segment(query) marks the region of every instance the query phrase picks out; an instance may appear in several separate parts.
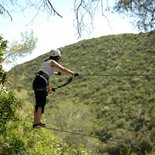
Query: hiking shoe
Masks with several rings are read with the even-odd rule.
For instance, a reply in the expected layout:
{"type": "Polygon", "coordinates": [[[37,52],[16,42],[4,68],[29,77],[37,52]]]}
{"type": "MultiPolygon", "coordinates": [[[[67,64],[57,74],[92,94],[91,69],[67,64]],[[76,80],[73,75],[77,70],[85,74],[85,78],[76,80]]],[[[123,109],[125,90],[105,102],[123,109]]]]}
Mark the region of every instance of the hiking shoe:
{"type": "Polygon", "coordinates": [[[38,124],[33,124],[33,128],[40,127],[40,125],[38,124]]]}
{"type": "Polygon", "coordinates": [[[44,127],[46,127],[46,124],[39,122],[41,123],[35,124],[33,124],[33,128],[44,127]]]}
{"type": "Polygon", "coordinates": [[[46,127],[46,124],[41,122],[40,123],[41,128],[42,127],[46,127]]]}

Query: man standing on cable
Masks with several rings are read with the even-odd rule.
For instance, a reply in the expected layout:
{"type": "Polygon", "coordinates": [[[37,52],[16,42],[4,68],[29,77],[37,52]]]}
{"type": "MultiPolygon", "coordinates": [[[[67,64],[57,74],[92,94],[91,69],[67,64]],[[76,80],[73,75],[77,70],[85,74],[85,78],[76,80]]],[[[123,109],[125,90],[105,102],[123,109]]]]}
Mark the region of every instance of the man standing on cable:
{"type": "MultiPolygon", "coordinates": [[[[65,73],[66,73],[70,74],[74,76],[78,76],[79,74],[63,66],[58,63],[61,58],[61,54],[60,50],[57,49],[49,51],[51,52],[51,53],[49,58],[42,63],[40,70],[37,74],[33,82],[33,88],[35,95],[36,104],[34,110],[34,120],[33,127],[44,127],[47,125],[41,122],[41,116],[44,112],[44,108],[46,103],[46,100],[47,92],[51,91],[51,89],[49,86],[49,77],[53,74],[55,73],[55,68],[56,68],[65,73]]],[[[56,74],[61,74],[61,72],[59,72],[56,74]]]]}

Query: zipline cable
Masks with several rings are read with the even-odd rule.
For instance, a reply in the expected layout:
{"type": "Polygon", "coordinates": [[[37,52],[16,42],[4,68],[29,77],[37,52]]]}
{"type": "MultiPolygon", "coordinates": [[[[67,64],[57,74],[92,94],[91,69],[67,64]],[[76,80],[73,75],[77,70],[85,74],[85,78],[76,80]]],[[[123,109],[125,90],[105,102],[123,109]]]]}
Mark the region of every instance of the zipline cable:
{"type": "MultiPolygon", "coordinates": [[[[76,132],[70,131],[59,129],[54,128],[50,127],[45,127],[45,129],[51,130],[59,132],[63,132],[75,135],[78,135],[84,137],[88,137],[98,139],[101,137],[86,134],[76,132]]],[[[111,141],[118,142],[122,143],[129,144],[134,148],[134,144],[129,140],[120,140],[112,138],[107,140],[107,141],[111,141]]]]}
{"type": "Polygon", "coordinates": [[[96,75],[92,74],[94,75],[88,75],[90,74],[86,75],[88,74],[83,74],[78,77],[109,77],[107,76],[112,77],[155,77],[155,75],[139,74],[106,74],[100,75],[96,75]]]}
{"type": "Polygon", "coordinates": [[[59,129],[54,128],[50,127],[46,127],[45,129],[54,130],[55,131],[69,133],[70,134],[84,136],[94,138],[99,138],[99,137],[91,135],[89,135],[81,133],[70,131],[59,129]]]}
{"type": "MultiPolygon", "coordinates": [[[[55,131],[59,132],[63,132],[75,135],[83,136],[92,138],[98,139],[101,137],[85,134],[77,132],[70,131],[59,129],[54,128],[50,127],[46,127],[46,129],[55,131]]],[[[120,143],[130,144],[134,149],[134,144],[132,144],[130,140],[120,140],[112,138],[107,140],[107,141],[122,142],[120,143]]],[[[73,76],[71,77],[63,84],[55,88],[53,88],[53,92],[54,91],[59,88],[63,87],[71,83],[72,81],[75,77],[76,76],[73,76]]],[[[91,76],[89,77],[94,76],[123,76],[121,75],[80,75],[77,77],[86,76],[91,76]]],[[[125,76],[149,76],[147,75],[122,75],[125,76]]],[[[155,75],[151,75],[151,76],[155,76],[155,75]]]]}

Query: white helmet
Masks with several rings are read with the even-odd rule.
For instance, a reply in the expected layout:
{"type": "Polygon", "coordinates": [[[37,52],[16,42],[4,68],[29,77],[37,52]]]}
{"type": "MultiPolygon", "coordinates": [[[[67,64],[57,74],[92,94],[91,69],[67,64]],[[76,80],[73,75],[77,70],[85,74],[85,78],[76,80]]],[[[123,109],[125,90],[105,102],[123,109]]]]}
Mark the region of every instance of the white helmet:
{"type": "Polygon", "coordinates": [[[50,56],[54,57],[58,56],[61,57],[61,53],[59,49],[53,49],[49,52],[51,52],[50,56]]]}

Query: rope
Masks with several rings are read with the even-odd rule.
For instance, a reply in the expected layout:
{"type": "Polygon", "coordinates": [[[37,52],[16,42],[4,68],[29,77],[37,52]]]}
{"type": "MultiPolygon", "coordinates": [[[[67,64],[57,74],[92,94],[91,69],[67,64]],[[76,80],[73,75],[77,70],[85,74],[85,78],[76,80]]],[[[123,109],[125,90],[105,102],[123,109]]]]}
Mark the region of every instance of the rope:
{"type": "MultiPolygon", "coordinates": [[[[111,74],[99,75],[85,75],[83,74],[78,77],[108,77],[106,76],[115,77],[124,77],[122,76],[127,77],[155,77],[155,75],[151,75],[139,74],[117,74],[109,75],[111,74]]],[[[63,132],[75,135],[83,136],[92,138],[98,139],[101,137],[90,135],[89,135],[81,133],[70,131],[59,129],[54,128],[50,127],[46,127],[45,129],[52,130],[59,132],[63,132]]],[[[108,141],[111,141],[123,143],[131,145],[131,147],[136,149],[133,143],[129,140],[120,140],[112,138],[110,139],[106,140],[108,141]]],[[[54,88],[54,90],[63,87],[67,85],[71,82],[74,77],[73,75],[72,77],[67,80],[67,83],[66,81],[63,85],[57,86],[59,87],[54,88]]],[[[140,149],[139,147],[138,149],[140,149]]]]}
{"type": "Polygon", "coordinates": [[[52,88],[53,93],[56,89],[57,89],[65,86],[72,82],[73,78],[75,78],[75,76],[71,76],[65,83],[54,88],[52,88]]]}
{"type": "Polygon", "coordinates": [[[84,77],[108,77],[106,76],[115,77],[124,77],[122,76],[126,77],[124,76],[128,77],[126,76],[131,77],[155,77],[155,75],[139,74],[110,74],[96,75],[85,75],[83,74],[79,76],[84,77]]]}
{"type": "MultiPolygon", "coordinates": [[[[45,129],[52,130],[59,132],[63,132],[75,135],[83,136],[84,137],[88,137],[98,139],[100,138],[97,136],[89,135],[81,133],[70,131],[59,129],[54,128],[50,127],[45,127],[45,129]]],[[[133,147],[134,147],[130,140],[120,140],[112,138],[107,140],[107,141],[111,141],[124,143],[129,144],[133,147]]]]}
{"type": "Polygon", "coordinates": [[[46,129],[53,130],[60,132],[63,132],[75,135],[86,136],[86,137],[97,138],[98,140],[99,137],[85,134],[80,133],[71,131],[63,130],[50,127],[46,127],[46,129]]]}

